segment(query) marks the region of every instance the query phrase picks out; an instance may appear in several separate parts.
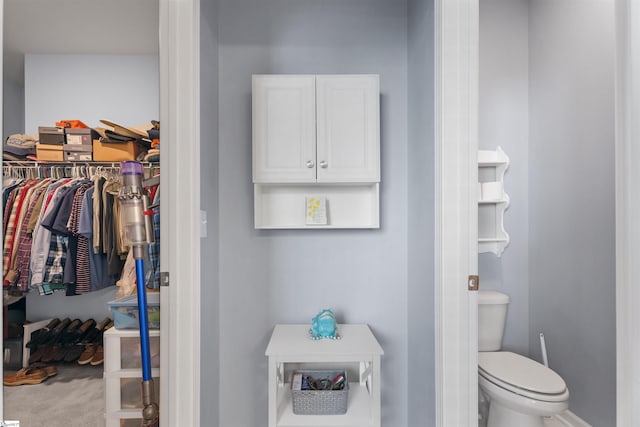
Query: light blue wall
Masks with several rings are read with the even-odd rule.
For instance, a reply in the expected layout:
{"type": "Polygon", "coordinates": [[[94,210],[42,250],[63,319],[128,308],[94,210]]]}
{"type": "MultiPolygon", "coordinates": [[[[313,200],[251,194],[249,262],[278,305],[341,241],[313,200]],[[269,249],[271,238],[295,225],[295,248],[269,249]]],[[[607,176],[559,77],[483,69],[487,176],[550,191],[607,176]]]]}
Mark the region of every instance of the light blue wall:
{"type": "Polygon", "coordinates": [[[529,300],[528,255],[529,251],[528,220],[529,201],[528,196],[528,100],[528,72],[529,62],[528,39],[528,0],[483,0],[480,5],[479,132],[479,149],[494,150],[500,145],[511,160],[505,177],[505,190],[509,195],[511,203],[505,214],[505,227],[512,240],[500,259],[491,253],[479,254],[480,289],[497,289],[511,296],[503,345],[503,349],[525,354],[529,353],[529,300]]]}
{"type": "Polygon", "coordinates": [[[539,355],[538,332],[545,332],[549,354],[549,365],[567,381],[571,394],[570,409],[594,426],[611,427],[615,425],[616,331],[615,327],[614,162],[614,40],[613,1],[549,0],[532,0],[530,4],[529,39],[530,65],[529,202],[529,256],[530,346],[535,357],[539,355]]]}
{"type": "Polygon", "coordinates": [[[159,117],[159,82],[158,59],[157,55],[52,55],[26,54],[25,61],[25,133],[37,133],[38,126],[54,126],[57,121],[65,119],[80,119],[90,127],[101,126],[100,119],[107,119],[127,125],[144,125],[159,117]]]}
{"type": "Polygon", "coordinates": [[[102,290],[81,295],[71,296],[66,296],[64,292],[57,292],[52,295],[44,296],[39,295],[37,291],[30,292],[26,298],[26,319],[30,321],[36,321],[53,318],[57,317],[61,319],[65,317],[78,318],[85,320],[92,318],[98,322],[106,316],[112,317],[108,303],[116,298],[117,287],[113,286],[102,290]]]}
{"type": "Polygon", "coordinates": [[[408,106],[409,162],[408,253],[408,426],[435,426],[435,361],[434,344],[435,340],[434,295],[434,243],[435,239],[434,200],[434,65],[434,5],[432,0],[410,0],[408,6],[408,106]]]}
{"type": "Polygon", "coordinates": [[[254,427],[266,425],[267,403],[267,360],[263,353],[275,323],[309,323],[311,317],[324,307],[333,307],[340,322],[369,324],[385,351],[382,368],[383,399],[383,426],[407,426],[408,336],[407,314],[408,272],[407,14],[406,1],[376,0],[297,0],[221,0],[219,12],[219,177],[220,239],[219,246],[220,348],[219,425],[231,427],[254,427]],[[377,230],[258,231],[253,228],[253,192],[251,178],[251,76],[255,73],[375,73],[381,76],[381,137],[382,153],[381,228],[377,230]]]}

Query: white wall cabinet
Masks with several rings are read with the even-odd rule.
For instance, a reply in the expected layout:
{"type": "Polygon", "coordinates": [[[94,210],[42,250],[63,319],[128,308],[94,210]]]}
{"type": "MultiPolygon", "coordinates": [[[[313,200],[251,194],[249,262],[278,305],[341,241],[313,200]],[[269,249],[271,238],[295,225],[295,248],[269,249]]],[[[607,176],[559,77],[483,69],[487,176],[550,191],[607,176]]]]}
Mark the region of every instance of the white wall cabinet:
{"type": "Polygon", "coordinates": [[[379,78],[375,75],[254,75],[252,82],[252,115],[253,179],[255,191],[255,228],[378,228],[380,167],[379,78]],[[306,218],[306,200],[309,196],[326,200],[326,222],[309,224],[306,218]]]}
{"type": "Polygon", "coordinates": [[[492,252],[500,257],[511,240],[504,226],[504,214],[509,205],[510,201],[508,194],[504,190],[504,175],[509,166],[509,158],[499,146],[496,150],[478,150],[478,253],[492,252]]]}
{"type": "Polygon", "coordinates": [[[313,340],[309,333],[309,325],[276,325],[265,353],[268,357],[269,381],[268,401],[269,427],[300,427],[304,426],[327,427],[333,426],[348,427],[381,427],[381,392],[380,359],[384,352],[367,324],[346,324],[338,325],[339,340],[313,340]],[[342,415],[297,415],[293,413],[291,386],[292,371],[297,369],[327,369],[346,370],[349,384],[347,412],[342,415]]]}

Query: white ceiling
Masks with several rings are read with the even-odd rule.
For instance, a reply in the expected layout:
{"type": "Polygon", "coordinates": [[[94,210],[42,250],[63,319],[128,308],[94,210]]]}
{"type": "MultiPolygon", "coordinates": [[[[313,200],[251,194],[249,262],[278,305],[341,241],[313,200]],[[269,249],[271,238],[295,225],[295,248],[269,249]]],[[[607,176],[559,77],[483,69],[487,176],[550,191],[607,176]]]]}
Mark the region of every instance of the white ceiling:
{"type": "Polygon", "coordinates": [[[24,71],[24,54],[158,54],[158,0],[4,0],[4,78],[22,82],[24,71]]]}

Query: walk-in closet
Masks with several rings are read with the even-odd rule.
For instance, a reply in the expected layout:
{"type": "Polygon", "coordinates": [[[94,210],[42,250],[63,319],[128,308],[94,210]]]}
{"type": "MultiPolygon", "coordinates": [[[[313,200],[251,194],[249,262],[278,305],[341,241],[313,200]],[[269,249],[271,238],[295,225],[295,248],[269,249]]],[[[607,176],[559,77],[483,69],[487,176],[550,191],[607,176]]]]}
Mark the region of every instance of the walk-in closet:
{"type": "Polygon", "coordinates": [[[155,240],[144,247],[144,274],[149,310],[151,372],[156,383],[154,400],[159,402],[160,336],[159,330],[160,244],[160,134],[159,0],[99,2],[94,0],[78,2],[0,0],[3,13],[3,197],[4,360],[3,419],[19,421],[21,427],[140,426],[142,400],[140,386],[140,344],[136,310],[130,311],[129,301],[136,307],[136,265],[120,229],[121,160],[138,161],[143,171],[142,184],[150,202],[144,213],[148,217],[155,240]],[[58,144],[45,139],[57,137],[46,130],[63,128],[64,140],[58,144]],[[88,141],[76,140],[69,128],[85,129],[88,141]],[[137,135],[121,141],[114,140],[128,129],[137,135]]]}

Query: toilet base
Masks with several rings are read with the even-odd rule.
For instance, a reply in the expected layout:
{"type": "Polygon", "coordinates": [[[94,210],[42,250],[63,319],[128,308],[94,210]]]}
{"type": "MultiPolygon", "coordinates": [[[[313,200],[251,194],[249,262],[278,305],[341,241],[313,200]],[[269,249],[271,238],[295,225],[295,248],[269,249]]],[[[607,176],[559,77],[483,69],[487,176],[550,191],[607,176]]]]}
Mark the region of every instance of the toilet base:
{"type": "Polygon", "coordinates": [[[522,427],[544,427],[544,417],[536,415],[529,415],[514,411],[507,407],[491,401],[489,408],[489,413],[487,427],[511,427],[515,426],[522,427]]]}

